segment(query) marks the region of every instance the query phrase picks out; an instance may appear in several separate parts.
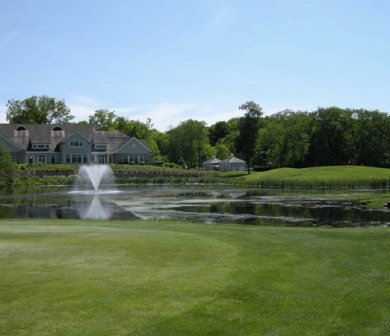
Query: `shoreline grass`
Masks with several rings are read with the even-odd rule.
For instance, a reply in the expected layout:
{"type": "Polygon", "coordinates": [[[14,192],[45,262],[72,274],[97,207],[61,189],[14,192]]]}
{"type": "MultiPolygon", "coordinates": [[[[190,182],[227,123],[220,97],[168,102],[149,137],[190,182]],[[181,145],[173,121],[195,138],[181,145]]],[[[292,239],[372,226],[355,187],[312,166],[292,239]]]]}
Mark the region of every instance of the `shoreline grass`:
{"type": "Polygon", "coordinates": [[[328,167],[292,168],[280,168],[262,172],[254,172],[249,175],[239,176],[233,179],[238,183],[243,182],[244,184],[261,187],[267,187],[291,189],[297,188],[306,189],[326,189],[359,188],[363,187],[374,188],[388,188],[390,185],[390,169],[374,167],[354,166],[330,166],[328,167]]]}
{"type": "Polygon", "coordinates": [[[0,220],[0,334],[9,335],[264,335],[384,335],[390,333],[390,304],[389,300],[390,256],[390,228],[366,229],[290,228],[253,226],[194,224],[185,222],[44,220],[0,220]]]}

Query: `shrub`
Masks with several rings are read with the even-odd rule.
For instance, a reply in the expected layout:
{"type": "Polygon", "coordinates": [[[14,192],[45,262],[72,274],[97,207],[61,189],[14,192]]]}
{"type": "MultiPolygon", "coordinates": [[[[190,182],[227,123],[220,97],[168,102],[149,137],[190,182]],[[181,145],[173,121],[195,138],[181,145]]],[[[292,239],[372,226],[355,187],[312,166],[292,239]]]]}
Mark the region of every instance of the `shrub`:
{"type": "Polygon", "coordinates": [[[10,155],[9,152],[0,146],[0,186],[8,186],[12,184],[14,179],[14,175],[16,171],[16,165],[12,160],[10,155]]]}

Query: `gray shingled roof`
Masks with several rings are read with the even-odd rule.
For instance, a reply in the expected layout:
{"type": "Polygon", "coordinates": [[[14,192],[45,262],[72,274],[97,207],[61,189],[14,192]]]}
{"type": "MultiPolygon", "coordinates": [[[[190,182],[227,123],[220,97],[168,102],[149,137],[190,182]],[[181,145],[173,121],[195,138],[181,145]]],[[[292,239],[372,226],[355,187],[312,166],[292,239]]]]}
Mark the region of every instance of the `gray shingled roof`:
{"type": "Polygon", "coordinates": [[[0,134],[7,138],[22,150],[30,150],[30,144],[50,144],[50,150],[54,151],[57,145],[65,138],[77,131],[90,141],[93,141],[94,143],[107,144],[107,152],[112,152],[116,150],[131,138],[119,131],[94,131],[93,127],[89,125],[72,124],[56,125],[9,124],[0,124],[0,134]],[[15,131],[21,127],[25,128],[29,134],[25,136],[21,136],[21,134],[15,131]],[[61,128],[64,132],[52,132],[54,128],[61,128]]]}
{"type": "Polygon", "coordinates": [[[202,163],[205,164],[218,164],[222,161],[220,160],[217,158],[216,157],[216,156],[214,156],[209,160],[202,163]]]}
{"type": "Polygon", "coordinates": [[[226,162],[233,163],[245,163],[245,161],[240,159],[236,157],[232,154],[231,154],[229,158],[222,161],[220,162],[228,163],[226,162]]]}

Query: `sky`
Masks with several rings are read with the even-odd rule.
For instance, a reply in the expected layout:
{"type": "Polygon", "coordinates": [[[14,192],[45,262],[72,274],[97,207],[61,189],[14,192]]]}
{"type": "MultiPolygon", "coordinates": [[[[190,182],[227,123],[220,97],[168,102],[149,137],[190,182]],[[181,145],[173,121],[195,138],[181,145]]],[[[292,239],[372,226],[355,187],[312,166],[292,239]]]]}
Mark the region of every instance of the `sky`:
{"type": "Polygon", "coordinates": [[[203,120],[209,125],[219,121],[241,116],[244,112],[237,108],[247,101],[254,101],[261,106],[266,116],[286,109],[311,111],[319,107],[336,106],[344,108],[365,108],[390,113],[390,1],[386,0],[123,0],[0,0],[0,122],[6,122],[6,101],[44,95],[65,100],[76,120],[86,120],[98,109],[114,110],[117,115],[144,122],[150,117],[155,128],[165,131],[188,119],[203,120]]]}

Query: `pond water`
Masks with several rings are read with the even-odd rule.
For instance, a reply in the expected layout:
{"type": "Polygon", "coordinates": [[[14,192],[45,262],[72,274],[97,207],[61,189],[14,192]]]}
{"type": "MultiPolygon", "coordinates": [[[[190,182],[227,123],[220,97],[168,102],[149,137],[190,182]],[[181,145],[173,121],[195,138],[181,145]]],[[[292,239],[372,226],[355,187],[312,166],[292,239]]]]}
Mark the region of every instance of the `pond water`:
{"type": "Polygon", "coordinates": [[[323,193],[286,193],[270,190],[233,188],[228,187],[192,186],[179,187],[163,186],[151,186],[120,189],[107,193],[76,193],[66,189],[60,190],[49,190],[29,192],[16,189],[0,192],[0,218],[52,218],[85,219],[120,219],[133,220],[137,219],[184,220],[207,223],[228,223],[297,226],[329,226],[333,227],[356,226],[390,226],[390,210],[373,210],[354,202],[336,200],[323,193]]]}

